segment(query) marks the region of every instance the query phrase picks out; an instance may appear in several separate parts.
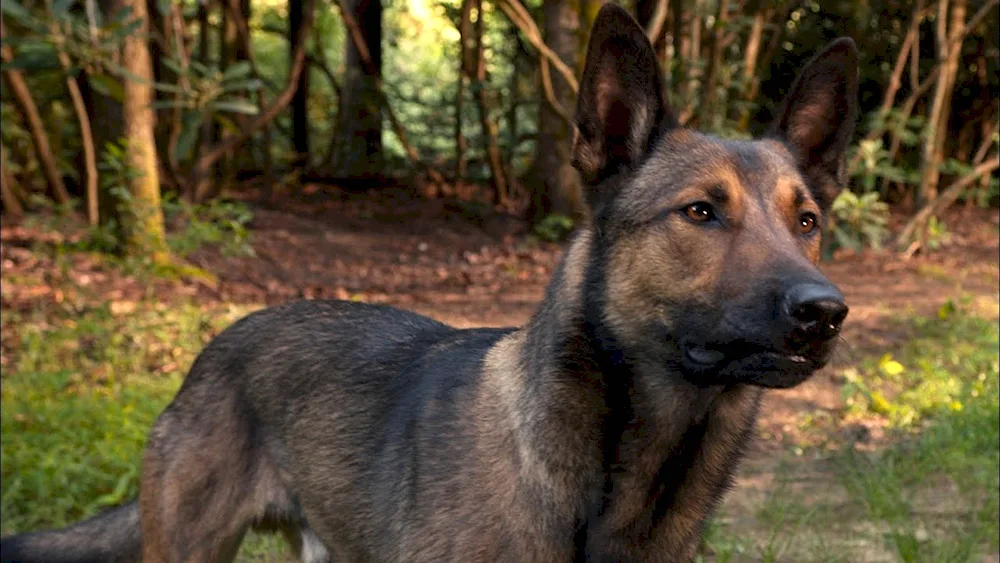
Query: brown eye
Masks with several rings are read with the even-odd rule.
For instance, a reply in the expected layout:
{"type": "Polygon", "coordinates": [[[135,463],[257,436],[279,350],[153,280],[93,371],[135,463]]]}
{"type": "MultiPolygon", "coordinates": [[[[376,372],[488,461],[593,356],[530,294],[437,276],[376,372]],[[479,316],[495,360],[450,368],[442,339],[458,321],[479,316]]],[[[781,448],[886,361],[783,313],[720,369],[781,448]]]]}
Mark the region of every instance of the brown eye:
{"type": "Polygon", "coordinates": [[[799,228],[801,234],[808,234],[814,231],[817,226],[817,217],[812,213],[803,213],[799,219],[799,228]]]}
{"type": "Polygon", "coordinates": [[[703,223],[715,220],[717,218],[714,209],[709,203],[703,202],[696,202],[685,207],[683,210],[688,219],[697,223],[703,223]]]}

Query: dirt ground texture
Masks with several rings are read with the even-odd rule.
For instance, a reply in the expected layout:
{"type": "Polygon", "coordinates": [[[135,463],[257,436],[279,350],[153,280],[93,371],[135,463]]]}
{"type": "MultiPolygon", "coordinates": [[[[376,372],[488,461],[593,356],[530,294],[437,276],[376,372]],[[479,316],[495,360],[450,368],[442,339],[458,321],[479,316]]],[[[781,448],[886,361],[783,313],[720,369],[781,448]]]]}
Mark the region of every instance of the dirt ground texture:
{"type": "MultiPolygon", "coordinates": [[[[123,304],[138,298],[192,299],[200,303],[226,302],[272,304],[299,298],[340,298],[385,303],[420,312],[459,327],[520,325],[531,316],[562,253],[561,246],[529,239],[527,226],[521,221],[476,204],[416,198],[399,189],[360,194],[316,186],[307,197],[269,205],[253,203],[252,242],[255,256],[232,257],[210,249],[197,251],[188,261],[218,277],[218,283],[159,281],[130,277],[85,254],[70,256],[69,274],[80,286],[123,304]]],[[[951,240],[938,252],[905,260],[890,252],[841,255],[821,268],[842,289],[851,308],[836,361],[795,390],[769,392],[759,426],[759,433],[723,513],[736,523],[750,507],[760,503],[784,451],[814,439],[800,430],[802,413],[832,413],[843,409],[841,371],[862,356],[891,348],[907,337],[893,323],[894,315],[909,312],[932,314],[948,299],[965,294],[982,314],[996,317],[1000,275],[1000,217],[996,210],[957,209],[946,218],[951,240]]],[[[15,272],[40,283],[7,284],[2,290],[2,309],[31,310],[39,301],[70,299],[45,284],[46,269],[55,267],[28,249],[59,237],[24,225],[4,224],[0,236],[0,256],[7,280],[15,272]]],[[[836,487],[817,486],[828,469],[819,461],[802,467],[801,480],[789,486],[802,488],[803,496],[837,497],[836,487]]],[[[835,426],[824,429],[836,439],[875,443],[881,438],[878,427],[835,426]]],[[[3,337],[4,348],[17,340],[3,337]]]]}

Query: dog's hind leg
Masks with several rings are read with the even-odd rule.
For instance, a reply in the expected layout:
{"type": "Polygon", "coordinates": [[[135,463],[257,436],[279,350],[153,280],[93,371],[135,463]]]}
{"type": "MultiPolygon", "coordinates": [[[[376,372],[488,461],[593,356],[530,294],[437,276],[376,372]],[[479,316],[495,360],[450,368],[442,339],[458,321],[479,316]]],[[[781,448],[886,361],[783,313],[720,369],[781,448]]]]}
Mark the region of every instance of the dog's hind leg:
{"type": "Polygon", "coordinates": [[[216,563],[230,561],[235,557],[245,532],[254,522],[265,518],[269,510],[282,512],[288,505],[286,495],[278,480],[272,464],[266,459],[259,443],[257,427],[242,404],[235,397],[214,396],[215,401],[178,401],[161,416],[150,435],[144,461],[140,495],[144,563],[178,563],[183,562],[216,563]],[[197,405],[199,409],[184,408],[188,405],[197,405]]]}
{"type": "Polygon", "coordinates": [[[326,547],[304,520],[298,526],[287,526],[283,528],[282,532],[285,537],[302,563],[331,563],[331,555],[326,547]]]}

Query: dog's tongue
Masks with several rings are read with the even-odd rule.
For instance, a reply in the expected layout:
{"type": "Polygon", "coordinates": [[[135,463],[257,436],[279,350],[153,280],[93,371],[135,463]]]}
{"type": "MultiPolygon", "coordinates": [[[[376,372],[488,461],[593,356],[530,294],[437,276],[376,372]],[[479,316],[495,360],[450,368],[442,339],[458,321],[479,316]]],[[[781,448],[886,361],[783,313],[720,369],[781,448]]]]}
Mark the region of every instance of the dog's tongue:
{"type": "Polygon", "coordinates": [[[700,363],[707,364],[712,364],[720,362],[725,358],[725,354],[721,352],[700,347],[695,346],[688,349],[688,353],[692,359],[700,363]]]}

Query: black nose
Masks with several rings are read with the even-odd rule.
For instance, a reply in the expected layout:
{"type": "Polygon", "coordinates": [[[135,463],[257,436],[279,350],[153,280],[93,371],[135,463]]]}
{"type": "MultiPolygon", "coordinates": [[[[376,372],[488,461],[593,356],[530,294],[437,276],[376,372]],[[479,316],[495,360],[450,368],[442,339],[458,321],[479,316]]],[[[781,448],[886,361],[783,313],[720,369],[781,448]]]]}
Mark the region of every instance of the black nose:
{"type": "Polygon", "coordinates": [[[832,285],[817,283],[804,283],[792,287],[787,293],[785,303],[785,311],[791,322],[800,330],[819,336],[830,337],[839,332],[848,312],[848,308],[840,291],[832,285]]]}

